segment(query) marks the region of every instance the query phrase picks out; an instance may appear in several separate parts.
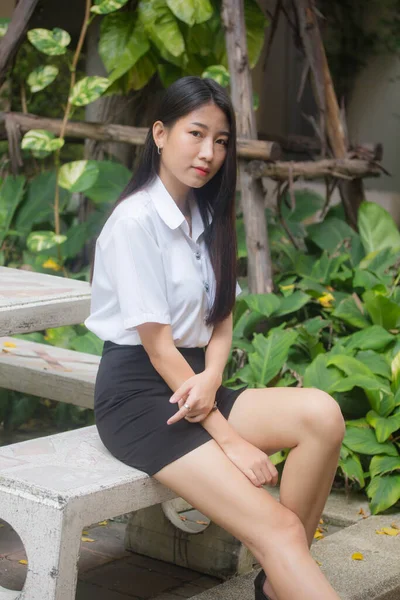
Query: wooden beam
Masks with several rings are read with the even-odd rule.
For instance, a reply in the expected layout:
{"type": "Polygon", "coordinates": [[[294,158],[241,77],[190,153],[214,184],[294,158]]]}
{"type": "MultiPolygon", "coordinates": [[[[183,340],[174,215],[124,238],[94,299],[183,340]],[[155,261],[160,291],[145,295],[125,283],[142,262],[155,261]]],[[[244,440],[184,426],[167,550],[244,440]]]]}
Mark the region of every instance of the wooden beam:
{"type": "Polygon", "coordinates": [[[25,32],[32,14],[39,0],[20,0],[12,14],[12,18],[6,33],[0,42],[0,87],[4,82],[9,68],[12,63],[19,48],[24,40],[25,32]]]}
{"type": "Polygon", "coordinates": [[[291,177],[296,178],[300,177],[308,180],[312,180],[329,176],[345,180],[350,180],[356,178],[373,177],[377,177],[382,173],[382,169],[378,164],[359,159],[325,159],[317,161],[296,162],[292,161],[268,163],[259,161],[253,161],[249,162],[246,168],[247,172],[256,178],[267,177],[280,181],[286,181],[291,177]]]}
{"type": "MultiPolygon", "coordinates": [[[[66,126],[65,133],[67,138],[91,139],[99,141],[122,142],[135,145],[143,145],[149,128],[110,124],[94,123],[81,121],[69,121],[66,126]]],[[[19,128],[22,134],[32,129],[45,129],[57,135],[61,132],[62,120],[15,112],[0,112],[0,139],[6,139],[5,122],[11,119],[19,128]]],[[[279,144],[273,141],[250,140],[245,138],[238,138],[237,142],[238,148],[238,155],[246,159],[277,160],[281,155],[281,150],[279,144]]]]}
{"type": "MultiPolygon", "coordinates": [[[[252,80],[248,61],[243,0],[222,0],[222,19],[225,31],[225,36],[231,82],[230,86],[232,99],[236,114],[237,130],[238,137],[250,140],[257,140],[256,122],[253,107],[252,80]]],[[[239,163],[239,179],[241,191],[241,203],[243,212],[248,258],[248,285],[251,293],[264,293],[271,292],[273,288],[271,259],[269,246],[264,204],[264,196],[261,181],[252,177],[246,170],[246,162],[240,156],[239,163]]]]}

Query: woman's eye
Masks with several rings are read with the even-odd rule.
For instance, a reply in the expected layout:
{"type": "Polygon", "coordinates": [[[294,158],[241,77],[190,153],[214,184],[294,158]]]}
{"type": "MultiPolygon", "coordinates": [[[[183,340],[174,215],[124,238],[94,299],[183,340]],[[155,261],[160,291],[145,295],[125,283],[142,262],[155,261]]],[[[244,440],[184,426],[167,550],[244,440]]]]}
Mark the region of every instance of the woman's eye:
{"type": "Polygon", "coordinates": [[[221,139],[217,141],[220,142],[221,142],[223,146],[227,146],[228,144],[229,143],[225,140],[221,139]]]}
{"type": "Polygon", "coordinates": [[[196,137],[196,134],[201,135],[199,131],[191,131],[190,133],[195,135],[196,137]]]}

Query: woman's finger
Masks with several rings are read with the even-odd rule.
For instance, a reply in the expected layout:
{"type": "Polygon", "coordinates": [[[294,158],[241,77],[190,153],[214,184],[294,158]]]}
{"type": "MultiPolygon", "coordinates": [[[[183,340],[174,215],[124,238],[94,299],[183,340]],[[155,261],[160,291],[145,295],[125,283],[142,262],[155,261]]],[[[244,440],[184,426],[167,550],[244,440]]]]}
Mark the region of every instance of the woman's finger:
{"type": "Polygon", "coordinates": [[[167,424],[169,425],[177,422],[182,419],[186,417],[188,413],[188,409],[183,406],[175,413],[175,414],[167,420],[167,424]]]}

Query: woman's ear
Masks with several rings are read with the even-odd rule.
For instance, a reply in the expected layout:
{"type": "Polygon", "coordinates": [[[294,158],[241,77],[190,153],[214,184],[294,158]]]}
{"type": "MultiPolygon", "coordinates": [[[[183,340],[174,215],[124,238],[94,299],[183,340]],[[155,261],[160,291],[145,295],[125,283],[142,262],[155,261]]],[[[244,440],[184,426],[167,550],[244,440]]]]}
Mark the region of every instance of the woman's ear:
{"type": "Polygon", "coordinates": [[[164,141],[165,135],[165,130],[162,121],[156,121],[153,125],[152,131],[155,144],[161,149],[162,149],[164,141]]]}

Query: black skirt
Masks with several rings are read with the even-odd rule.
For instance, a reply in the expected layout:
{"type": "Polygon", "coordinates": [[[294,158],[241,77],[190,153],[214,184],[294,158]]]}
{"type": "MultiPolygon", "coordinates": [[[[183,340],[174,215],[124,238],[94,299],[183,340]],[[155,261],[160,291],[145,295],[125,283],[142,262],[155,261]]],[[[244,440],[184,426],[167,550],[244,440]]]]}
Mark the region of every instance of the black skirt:
{"type": "MultiPolygon", "coordinates": [[[[168,401],[173,392],[151,363],[147,353],[142,345],[120,345],[109,341],[105,341],[95,384],[94,408],[96,425],[101,439],[106,448],[119,460],[150,475],[155,474],[165,466],[199,446],[212,439],[211,435],[206,431],[200,423],[191,423],[184,418],[171,425],[167,425],[167,421],[179,408],[177,404],[172,404],[168,401]]],[[[227,418],[237,397],[247,386],[234,391],[221,385],[216,394],[216,402],[221,413],[227,418]]],[[[205,369],[205,352],[203,348],[178,348],[196,374],[205,369]]]]}

